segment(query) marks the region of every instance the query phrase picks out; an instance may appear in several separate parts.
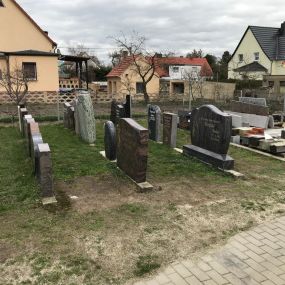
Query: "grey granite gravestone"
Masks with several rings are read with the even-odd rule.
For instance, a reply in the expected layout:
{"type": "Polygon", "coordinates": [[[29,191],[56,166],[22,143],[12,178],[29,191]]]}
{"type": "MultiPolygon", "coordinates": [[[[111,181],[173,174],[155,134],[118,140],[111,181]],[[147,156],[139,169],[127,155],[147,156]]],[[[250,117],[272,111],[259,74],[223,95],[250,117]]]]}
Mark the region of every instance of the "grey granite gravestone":
{"type": "Polygon", "coordinates": [[[105,154],[106,158],[112,161],[117,159],[116,158],[117,154],[116,153],[116,130],[115,126],[112,121],[107,121],[104,125],[104,136],[105,154]]]}
{"type": "Polygon", "coordinates": [[[117,163],[118,167],[124,171],[128,176],[138,183],[146,182],[146,176],[148,153],[148,130],[143,127],[136,122],[132,119],[128,118],[123,118],[125,119],[120,119],[117,132],[117,163]]]}
{"type": "Polygon", "coordinates": [[[26,139],[27,133],[27,121],[31,119],[32,119],[32,115],[28,114],[29,115],[24,115],[23,120],[23,125],[22,123],[23,129],[23,135],[26,139]]]}
{"type": "Polygon", "coordinates": [[[68,114],[68,128],[73,131],[75,131],[75,110],[73,106],[69,107],[71,108],[68,108],[67,112],[68,114]]]}
{"type": "Polygon", "coordinates": [[[40,133],[36,133],[31,135],[32,147],[33,152],[32,155],[33,164],[34,168],[34,172],[35,176],[39,179],[40,168],[39,163],[39,152],[38,145],[43,143],[42,135],[40,133]]]}
{"type": "Polygon", "coordinates": [[[19,128],[20,132],[22,132],[22,129],[21,126],[22,128],[21,123],[21,113],[20,109],[21,109],[25,108],[25,104],[20,104],[17,106],[18,110],[18,114],[19,128]]]}
{"type": "Polygon", "coordinates": [[[282,130],[281,133],[281,138],[285,139],[285,130],[282,130]]]}
{"type": "Polygon", "coordinates": [[[53,197],[54,195],[53,187],[52,170],[51,154],[50,149],[48,144],[39,143],[38,145],[39,161],[39,170],[38,174],[41,192],[41,196],[45,198],[48,197],[53,197]]]}
{"type": "Polygon", "coordinates": [[[29,157],[31,156],[31,135],[30,130],[31,132],[30,125],[31,123],[35,123],[35,122],[34,118],[25,118],[24,121],[24,127],[25,139],[27,150],[29,157]]]}
{"type": "Polygon", "coordinates": [[[187,145],[183,146],[183,154],[197,158],[203,162],[225,170],[233,169],[234,165],[234,160],[229,156],[227,154],[229,147],[231,138],[232,126],[232,117],[229,115],[221,111],[216,107],[212,105],[205,105],[197,109],[194,109],[191,114],[191,120],[190,124],[191,138],[192,145],[187,145]]]}
{"type": "Polygon", "coordinates": [[[92,102],[90,94],[79,94],[77,100],[76,109],[77,115],[77,119],[79,123],[79,127],[80,137],[86,142],[90,144],[94,143],[96,139],[96,129],[95,116],[92,102]]]}
{"type": "Polygon", "coordinates": [[[155,105],[149,105],[148,108],[148,125],[149,135],[149,139],[157,142],[160,141],[160,135],[161,117],[161,111],[159,106],[155,105]]]}
{"type": "Polygon", "coordinates": [[[68,110],[71,106],[71,104],[69,103],[64,103],[64,109],[63,118],[63,122],[64,128],[69,128],[68,112],[68,110]]]}
{"type": "Polygon", "coordinates": [[[117,124],[116,117],[117,108],[118,102],[116,100],[112,100],[111,104],[111,108],[110,121],[112,121],[115,126],[117,124]]]}
{"type": "Polygon", "coordinates": [[[177,147],[176,146],[177,131],[178,117],[176,114],[172,113],[163,113],[163,144],[165,144],[173,148],[177,147]]]}
{"type": "Polygon", "coordinates": [[[23,137],[24,135],[23,120],[25,115],[28,115],[28,112],[26,108],[20,108],[20,117],[21,133],[23,137]]]}
{"type": "Polygon", "coordinates": [[[80,135],[80,122],[78,112],[78,101],[76,98],[74,101],[74,118],[75,128],[75,132],[79,137],[80,135]]]}

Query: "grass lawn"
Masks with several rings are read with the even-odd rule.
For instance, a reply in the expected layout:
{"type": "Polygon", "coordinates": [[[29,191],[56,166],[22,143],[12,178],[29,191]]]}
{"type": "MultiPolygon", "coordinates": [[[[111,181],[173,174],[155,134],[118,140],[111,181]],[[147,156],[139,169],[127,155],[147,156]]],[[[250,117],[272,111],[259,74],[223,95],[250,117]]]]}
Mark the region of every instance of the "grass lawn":
{"type": "MultiPolygon", "coordinates": [[[[42,125],[41,130],[45,142],[49,143],[52,151],[55,189],[59,204],[54,207],[43,208],[40,202],[37,185],[32,172],[32,163],[27,157],[24,142],[16,128],[8,127],[0,127],[0,151],[1,155],[0,174],[0,284],[124,284],[152,273],[159,268],[177,259],[198,256],[212,247],[222,244],[231,236],[263,221],[284,213],[285,207],[285,196],[284,192],[285,174],[284,162],[265,157],[243,150],[231,148],[229,153],[236,161],[236,170],[246,174],[246,180],[235,180],[214,169],[195,160],[187,158],[163,145],[149,142],[148,181],[154,185],[154,191],[144,194],[136,192],[136,188],[113,163],[106,161],[99,153],[103,148],[103,122],[97,122],[97,144],[94,148],[83,142],[71,132],[56,124],[42,125]]],[[[189,134],[185,131],[178,130],[178,147],[188,142],[189,134]]],[[[146,121],[138,121],[144,125],[146,121]]]]}

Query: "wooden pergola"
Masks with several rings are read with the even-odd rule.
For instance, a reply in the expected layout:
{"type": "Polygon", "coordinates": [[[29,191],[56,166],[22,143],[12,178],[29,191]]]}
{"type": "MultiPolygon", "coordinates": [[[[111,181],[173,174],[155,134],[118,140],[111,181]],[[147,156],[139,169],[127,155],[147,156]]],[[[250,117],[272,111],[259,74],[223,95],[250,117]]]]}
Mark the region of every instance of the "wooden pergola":
{"type": "Polygon", "coordinates": [[[79,81],[79,88],[82,88],[82,82],[83,76],[82,78],[83,72],[83,63],[85,64],[86,72],[86,80],[87,90],[89,86],[89,75],[88,64],[88,60],[90,60],[90,57],[85,57],[69,55],[59,55],[59,60],[64,61],[70,62],[74,62],[76,65],[76,73],[78,77],[79,81]]]}

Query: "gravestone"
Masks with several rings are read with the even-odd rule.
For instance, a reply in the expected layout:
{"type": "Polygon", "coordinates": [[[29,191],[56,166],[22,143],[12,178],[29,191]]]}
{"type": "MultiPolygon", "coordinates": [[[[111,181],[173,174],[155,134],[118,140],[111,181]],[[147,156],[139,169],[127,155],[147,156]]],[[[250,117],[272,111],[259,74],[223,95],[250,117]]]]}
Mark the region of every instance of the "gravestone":
{"type": "Polygon", "coordinates": [[[79,137],[80,135],[80,124],[78,112],[78,101],[76,98],[74,101],[74,118],[75,128],[75,132],[79,137]]]}
{"type": "Polygon", "coordinates": [[[117,131],[117,164],[119,168],[123,170],[126,174],[136,182],[141,183],[146,181],[146,176],[148,153],[148,130],[143,127],[136,122],[132,119],[128,118],[123,118],[125,119],[120,119],[117,131]]]}
{"type": "Polygon", "coordinates": [[[161,116],[161,111],[159,106],[155,105],[149,105],[148,108],[148,125],[149,135],[149,139],[157,142],[160,141],[160,134],[161,116]]]}
{"type": "Polygon", "coordinates": [[[190,130],[190,124],[191,112],[189,111],[178,110],[178,115],[179,121],[178,126],[180,129],[189,130],[190,130]]]}
{"type": "Polygon", "coordinates": [[[282,130],[281,133],[281,138],[285,139],[285,130],[282,130]]]}
{"type": "MultiPolygon", "coordinates": [[[[35,123],[35,120],[32,118],[27,118],[23,119],[25,120],[24,123],[24,128],[25,138],[27,150],[29,157],[31,156],[31,135],[30,130],[31,132],[30,125],[31,123],[35,123]]],[[[28,115],[24,116],[26,117],[28,115]]]]}
{"type": "Polygon", "coordinates": [[[69,128],[68,114],[68,110],[71,106],[71,104],[69,103],[64,103],[64,109],[63,118],[63,122],[64,128],[69,128]]]}
{"type": "Polygon", "coordinates": [[[22,123],[23,127],[23,135],[26,139],[27,137],[27,120],[28,120],[32,119],[32,115],[28,114],[29,115],[24,115],[23,120],[23,125],[22,123]]]}
{"type": "Polygon", "coordinates": [[[38,168],[39,170],[38,161],[38,156],[39,158],[38,151],[38,145],[39,143],[43,143],[43,140],[40,132],[38,123],[31,122],[29,126],[30,126],[30,140],[29,138],[30,144],[30,155],[32,159],[34,170],[35,175],[38,177],[38,168]]]}
{"type": "Polygon", "coordinates": [[[239,97],[239,102],[241,102],[251,104],[267,107],[267,103],[265,98],[261,98],[247,97],[239,97]]]}
{"type": "Polygon", "coordinates": [[[117,154],[116,153],[116,129],[113,123],[114,122],[108,121],[104,124],[104,136],[105,154],[106,158],[112,161],[117,159],[116,158],[117,154]]]}
{"type": "Polygon", "coordinates": [[[165,144],[173,148],[177,147],[176,146],[177,130],[178,117],[176,114],[172,113],[163,113],[163,144],[165,144]]]}
{"type": "Polygon", "coordinates": [[[38,167],[39,165],[39,170],[38,175],[40,186],[41,192],[41,196],[45,198],[48,197],[53,197],[54,195],[53,186],[52,171],[51,154],[50,149],[48,144],[46,144],[40,143],[39,145],[38,143],[39,162],[38,167]]]}
{"type": "Polygon", "coordinates": [[[94,143],[96,139],[96,131],[95,118],[94,111],[90,94],[79,94],[77,99],[76,106],[77,117],[79,128],[80,137],[86,142],[90,144],[94,143]]]}
{"type": "Polygon", "coordinates": [[[25,115],[28,115],[28,112],[26,108],[20,108],[20,119],[21,133],[23,137],[24,135],[23,120],[25,115]]]}
{"type": "Polygon", "coordinates": [[[132,100],[131,95],[126,95],[126,101],[123,106],[124,106],[125,116],[125,118],[131,118],[132,116],[132,100]]]}
{"type": "Polygon", "coordinates": [[[118,102],[116,100],[112,100],[111,105],[111,110],[110,121],[112,121],[115,126],[117,122],[116,121],[116,117],[117,117],[116,115],[118,102]]]}
{"type": "Polygon", "coordinates": [[[20,109],[23,108],[25,108],[25,104],[20,104],[17,106],[18,110],[18,114],[19,128],[20,132],[22,132],[21,123],[21,113],[20,109]]]}
{"type": "Polygon", "coordinates": [[[187,145],[183,146],[183,154],[194,157],[206,163],[225,170],[233,169],[234,165],[234,161],[231,157],[227,155],[230,143],[232,130],[232,116],[221,111],[216,107],[212,105],[205,105],[192,111],[191,116],[190,128],[192,145],[187,145]]]}

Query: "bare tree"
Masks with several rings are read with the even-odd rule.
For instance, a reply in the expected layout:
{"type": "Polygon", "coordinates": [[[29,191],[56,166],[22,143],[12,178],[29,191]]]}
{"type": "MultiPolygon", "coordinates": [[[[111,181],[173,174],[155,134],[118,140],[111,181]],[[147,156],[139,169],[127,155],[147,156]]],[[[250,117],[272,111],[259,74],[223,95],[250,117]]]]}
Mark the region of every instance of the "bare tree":
{"type": "Polygon", "coordinates": [[[192,107],[192,100],[195,100],[195,96],[199,97],[203,97],[202,90],[203,88],[204,78],[201,73],[201,70],[199,69],[195,70],[191,69],[188,70],[184,70],[182,77],[183,80],[188,83],[189,93],[189,111],[191,111],[192,107]]]}
{"type": "Polygon", "coordinates": [[[137,32],[133,31],[131,35],[127,37],[124,33],[117,37],[112,37],[118,47],[120,51],[127,51],[129,57],[131,57],[131,70],[136,74],[137,74],[142,82],[142,90],[144,97],[145,103],[148,104],[149,102],[149,95],[147,91],[147,85],[152,79],[155,75],[155,68],[157,63],[156,60],[156,54],[150,52],[146,50],[145,45],[146,41],[146,37],[138,34],[137,32]]]}
{"type": "Polygon", "coordinates": [[[25,98],[28,92],[28,85],[29,81],[27,77],[25,75],[22,69],[21,69],[16,65],[14,69],[11,72],[9,69],[2,71],[2,76],[0,76],[0,86],[5,89],[12,102],[16,103],[18,105],[25,102],[25,98]]]}

